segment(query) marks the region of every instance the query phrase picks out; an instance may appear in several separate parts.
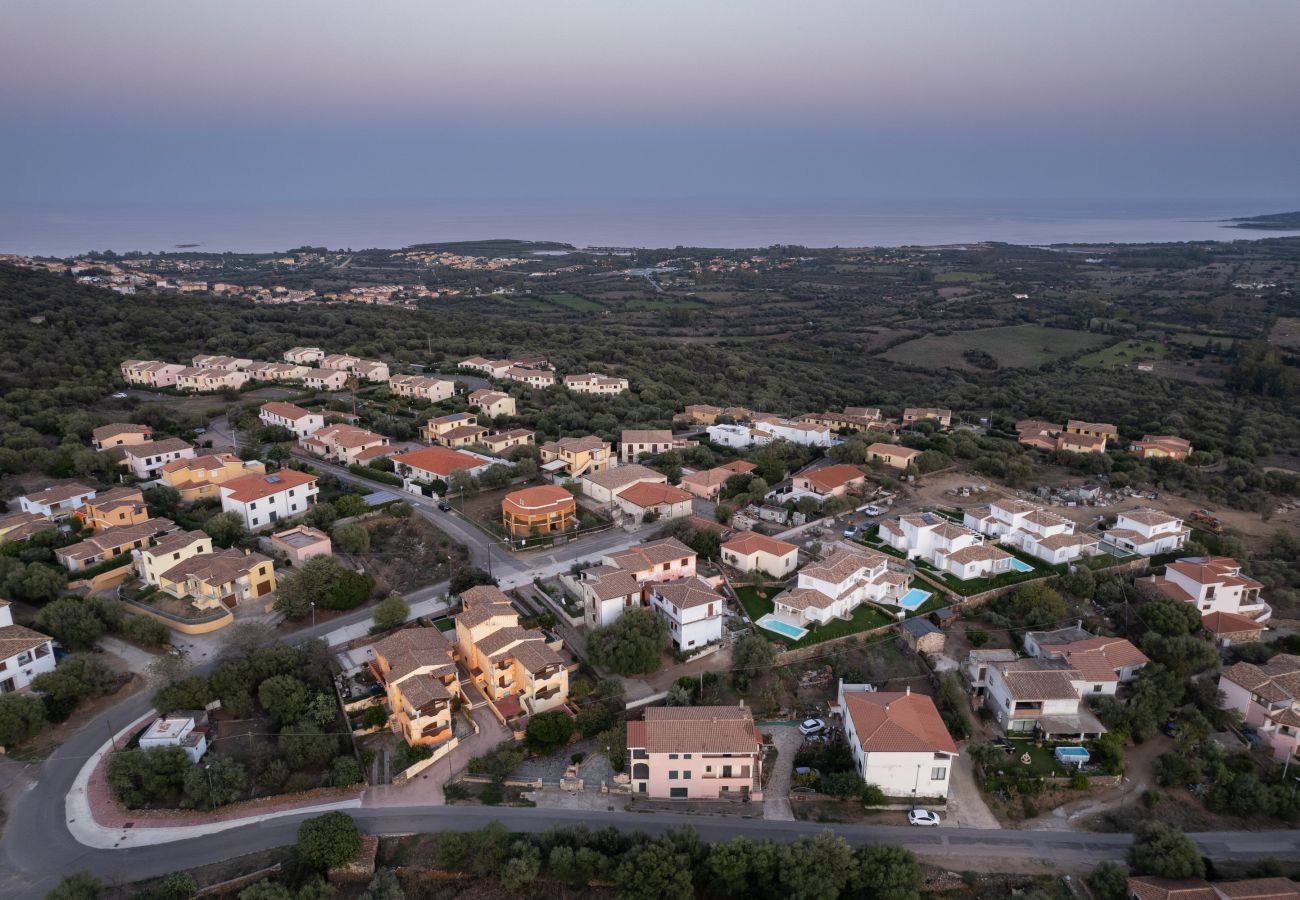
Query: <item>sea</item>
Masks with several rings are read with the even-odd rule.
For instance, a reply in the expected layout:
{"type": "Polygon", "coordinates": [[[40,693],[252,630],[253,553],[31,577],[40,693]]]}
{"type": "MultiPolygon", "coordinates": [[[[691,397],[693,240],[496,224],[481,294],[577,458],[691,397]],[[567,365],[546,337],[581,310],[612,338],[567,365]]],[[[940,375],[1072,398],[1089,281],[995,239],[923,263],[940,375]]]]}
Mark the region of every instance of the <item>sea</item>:
{"type": "Polygon", "coordinates": [[[1005,202],[720,200],[485,201],[449,200],[177,205],[138,204],[0,205],[0,252],[65,257],[93,250],[161,252],[172,250],[275,252],[303,246],[321,246],[333,249],[398,248],[420,243],[503,238],[561,242],[580,247],[670,248],[675,247],[757,248],[778,244],[824,247],[965,245],[988,241],[1030,245],[1250,240],[1300,233],[1227,228],[1226,218],[1300,210],[1300,197],[1267,201],[1070,202],[1020,201],[1005,202]]]}

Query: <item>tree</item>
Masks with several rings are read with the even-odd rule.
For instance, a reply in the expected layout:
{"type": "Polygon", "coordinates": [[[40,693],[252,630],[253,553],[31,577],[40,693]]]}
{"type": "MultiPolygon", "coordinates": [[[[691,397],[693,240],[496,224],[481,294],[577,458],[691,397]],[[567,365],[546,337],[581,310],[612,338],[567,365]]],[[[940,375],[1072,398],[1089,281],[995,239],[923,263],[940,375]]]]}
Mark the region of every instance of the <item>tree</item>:
{"type": "Polygon", "coordinates": [[[513,894],[518,894],[535,881],[541,870],[541,859],[539,850],[529,841],[516,841],[512,848],[511,855],[501,870],[500,879],[502,886],[513,894]]]}
{"type": "Polygon", "coordinates": [[[55,887],[55,888],[45,895],[46,900],[97,900],[104,886],[102,882],[87,872],[82,871],[71,875],[64,876],[55,887]]]}
{"type": "Polygon", "coordinates": [[[351,554],[360,554],[368,552],[370,548],[370,534],[363,524],[355,522],[336,525],[333,530],[333,540],[342,551],[351,554]]]}
{"type": "Polygon", "coordinates": [[[197,881],[190,874],[183,872],[175,872],[165,876],[154,885],[145,891],[135,894],[133,900],[189,900],[195,896],[199,889],[197,881]]]}
{"type": "Polygon", "coordinates": [[[388,723],[388,715],[383,706],[376,705],[365,708],[362,713],[361,721],[363,728],[382,728],[388,723]]]}
{"type": "Polygon", "coordinates": [[[311,507],[304,517],[306,524],[323,531],[329,532],[338,517],[338,511],[332,503],[326,502],[318,502],[311,507]]]}
{"type": "Polygon", "coordinates": [[[338,576],[326,593],[323,603],[324,608],[335,610],[351,610],[363,604],[369,596],[374,586],[374,581],[369,575],[345,568],[338,576]]]}
{"type": "Polygon", "coordinates": [[[280,580],[277,587],[275,609],[290,619],[298,619],[307,616],[314,605],[326,609],[329,593],[348,570],[343,567],[338,560],[331,556],[320,556],[309,560],[296,569],[294,573],[280,580]]]}
{"type": "Polygon", "coordinates": [[[247,788],[248,781],[244,766],[231,757],[214,753],[208,755],[199,763],[193,766],[185,773],[183,787],[186,803],[196,809],[211,809],[240,800],[247,788]]]}
{"type": "Polygon", "coordinates": [[[851,799],[861,797],[866,786],[865,781],[852,770],[831,772],[821,777],[819,787],[823,793],[843,799],[851,799]]]}
{"type": "Polygon", "coordinates": [[[538,714],[531,717],[527,725],[526,738],[529,748],[540,754],[549,753],[567,742],[574,731],[574,720],[566,713],[558,710],[538,714]]]}
{"type": "Polygon", "coordinates": [[[361,838],[355,822],[343,812],[335,811],[304,821],[298,831],[297,854],[307,867],[320,871],[343,865],[356,857],[361,848],[361,838]]]}
{"type": "Polygon", "coordinates": [[[1127,882],[1129,875],[1128,869],[1123,865],[1112,862],[1104,862],[1097,865],[1086,878],[1087,885],[1094,896],[1097,900],[1126,900],[1129,896],[1127,882]]]}
{"type": "Polygon", "coordinates": [[[225,548],[231,547],[242,540],[247,534],[242,518],[235,512],[222,512],[211,517],[202,526],[204,532],[208,534],[216,545],[225,548]]]}
{"type": "Polygon", "coordinates": [[[792,900],[816,900],[838,896],[854,873],[853,854],[845,841],[827,830],[813,836],[802,836],[793,843],[782,848],[780,880],[784,895],[792,900]]]}
{"type": "Polygon", "coordinates": [[[875,844],[861,848],[855,855],[857,864],[851,880],[855,890],[875,900],[915,900],[920,897],[922,878],[920,867],[913,853],[903,848],[886,844],[875,844]]]}
{"type": "Polygon", "coordinates": [[[262,682],[258,689],[258,698],[260,706],[279,722],[295,721],[301,716],[307,705],[307,686],[299,679],[290,675],[280,675],[269,678],[262,682]]]}
{"type": "Polygon", "coordinates": [[[769,668],[772,664],[775,657],[772,645],[767,639],[757,634],[747,634],[734,644],[732,652],[732,660],[734,669],[755,670],[769,668]]]}
{"type": "Polygon", "coordinates": [[[628,853],[615,871],[614,880],[619,900],[691,900],[694,896],[691,868],[685,859],[662,839],[641,846],[628,853]]]}
{"type": "Polygon", "coordinates": [[[398,627],[406,621],[410,613],[410,608],[401,596],[394,593],[382,600],[375,606],[373,614],[374,627],[378,630],[386,630],[398,627]]]}
{"type": "Polygon", "coordinates": [[[1205,863],[1195,843],[1178,829],[1163,822],[1152,820],[1139,822],[1133,832],[1133,842],[1126,853],[1126,860],[1131,870],[1137,874],[1176,879],[1205,878],[1205,863]]]}
{"type": "Polygon", "coordinates": [[[366,511],[366,505],[364,499],[359,494],[348,493],[337,498],[334,503],[340,517],[347,518],[360,515],[366,511]]]}
{"type": "Polygon", "coordinates": [[[326,765],[337,755],[338,741],[334,735],[325,734],[315,723],[307,721],[299,721],[282,729],[277,740],[277,746],[290,766],[295,769],[326,765]]]}
{"type": "Polygon", "coordinates": [[[162,801],[175,799],[182,787],[186,773],[194,767],[180,746],[165,746],[145,750],[137,748],[118,750],[109,756],[106,768],[106,780],[116,797],[128,808],[140,808],[162,801]]]}
{"type": "Polygon", "coordinates": [[[91,604],[77,597],[67,596],[54,601],[40,610],[35,619],[35,625],[38,630],[52,636],[70,650],[89,649],[105,633],[106,627],[91,604]]]}
{"type": "MultiPolygon", "coordinates": [[[[1221,661],[1216,649],[1208,642],[1187,634],[1170,637],[1155,633],[1148,633],[1142,641],[1142,649],[1150,659],[1165,666],[1184,681],[1199,673],[1217,668],[1221,661]]],[[[1190,609],[1194,609],[1192,604],[1185,604],[1190,609]]]]}
{"type": "Polygon", "coordinates": [[[165,513],[172,512],[179,507],[181,500],[180,494],[176,489],[164,484],[157,484],[143,491],[144,499],[149,506],[157,508],[165,513]]]}
{"type": "Polygon", "coordinates": [[[295,900],[295,895],[286,885],[277,882],[267,880],[258,882],[243,889],[238,896],[238,900],[295,900]]]}
{"type": "Polygon", "coordinates": [[[392,869],[380,869],[376,873],[359,900],[406,900],[406,894],[392,869]]]}
{"type": "Polygon", "coordinates": [[[452,573],[449,583],[449,591],[454,597],[476,586],[483,585],[497,586],[497,580],[483,570],[472,566],[462,566],[452,573]]]}
{"type": "Polygon", "coordinates": [[[100,661],[84,657],[67,658],[56,670],[38,675],[32,680],[32,688],[42,696],[48,719],[55,722],[65,721],[81,700],[107,693],[116,684],[116,676],[100,661]]]}
{"type": "Polygon", "coordinates": [[[363,779],[361,767],[355,757],[344,755],[336,758],[331,768],[331,784],[337,788],[344,788],[360,783],[363,779]]]}
{"type": "Polygon", "coordinates": [[[628,611],[610,625],[594,629],[588,639],[588,651],[592,664],[622,675],[640,674],[658,669],[662,654],[668,643],[667,625],[657,613],[648,608],[637,608],[628,611]]]}
{"type": "Polygon", "coordinates": [[[1068,607],[1059,593],[1042,582],[1032,582],[1016,590],[1012,596],[1009,609],[1015,619],[1028,626],[1041,626],[1061,620],[1068,613],[1068,607]]]}
{"type": "Polygon", "coordinates": [[[1138,615],[1147,628],[1159,635],[1171,637],[1196,634],[1201,628],[1200,614],[1195,604],[1182,602],[1169,598],[1161,597],[1144,604],[1140,609],[1138,615]]]}
{"type": "Polygon", "coordinates": [[[582,708],[578,713],[574,721],[578,731],[585,738],[592,737],[609,728],[613,723],[613,715],[602,704],[594,704],[582,708]]]}
{"type": "Polygon", "coordinates": [[[17,694],[11,693],[0,696],[0,746],[11,748],[35,736],[46,725],[46,714],[44,704],[40,698],[29,694],[17,694]]]}

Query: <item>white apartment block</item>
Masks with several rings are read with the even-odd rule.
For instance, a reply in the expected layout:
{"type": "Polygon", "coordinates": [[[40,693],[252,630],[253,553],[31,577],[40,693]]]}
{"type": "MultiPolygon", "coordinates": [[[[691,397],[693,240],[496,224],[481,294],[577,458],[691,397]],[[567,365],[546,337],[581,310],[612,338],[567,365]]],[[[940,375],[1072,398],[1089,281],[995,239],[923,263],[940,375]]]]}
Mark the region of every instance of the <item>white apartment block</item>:
{"type": "Polygon", "coordinates": [[[963,519],[965,526],[1036,557],[1052,565],[1072,562],[1086,555],[1093,555],[1099,552],[1099,538],[1076,533],[1074,523],[1035,504],[1017,499],[1003,499],[965,511],[963,519]]]}
{"type": "Polygon", "coordinates": [[[1146,556],[1156,555],[1174,551],[1183,547],[1190,532],[1181,519],[1154,509],[1144,508],[1118,514],[1115,526],[1105,532],[1105,539],[1120,548],[1146,556]]]}
{"type": "Polygon", "coordinates": [[[263,404],[259,413],[259,420],[268,426],[278,426],[286,428],[299,439],[304,438],[324,427],[324,415],[319,412],[314,412],[290,403],[274,401],[263,404]]]}
{"type": "Polygon", "coordinates": [[[893,571],[890,567],[890,556],[857,545],[841,543],[835,546],[825,558],[809,565],[799,572],[796,587],[778,594],[773,600],[776,613],[801,624],[812,622],[824,624],[837,617],[848,617],[862,602],[893,603],[906,591],[909,578],[905,573],[893,571]]]}
{"type": "Polygon", "coordinates": [[[1261,623],[1271,618],[1272,608],[1261,597],[1262,583],[1242,573],[1241,564],[1229,557],[1187,557],[1166,565],[1164,576],[1154,576],[1140,581],[1150,584],[1164,595],[1176,600],[1193,604],[1202,616],[1217,612],[1240,615],[1261,623]]]}
{"type": "Polygon", "coordinates": [[[703,647],[721,640],[725,599],[705,581],[697,576],[670,581],[651,582],[646,591],[650,606],[666,620],[673,645],[677,650],[682,651],[703,647]]]}
{"type": "Polygon", "coordinates": [[[316,476],[290,469],[282,469],[278,472],[269,475],[255,474],[246,475],[221,484],[219,488],[223,512],[238,513],[247,529],[257,530],[280,521],[306,514],[318,492],[316,476]]]}

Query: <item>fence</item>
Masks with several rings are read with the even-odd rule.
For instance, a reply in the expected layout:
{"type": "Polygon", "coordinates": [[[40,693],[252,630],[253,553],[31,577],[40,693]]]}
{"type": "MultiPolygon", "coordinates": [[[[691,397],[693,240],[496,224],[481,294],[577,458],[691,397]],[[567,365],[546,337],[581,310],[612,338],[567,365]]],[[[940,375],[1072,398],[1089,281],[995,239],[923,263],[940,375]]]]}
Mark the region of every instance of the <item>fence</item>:
{"type": "Polygon", "coordinates": [[[122,599],[122,603],[127,612],[152,618],[170,628],[186,635],[198,635],[212,632],[225,627],[234,621],[234,617],[229,609],[222,607],[204,616],[191,619],[184,619],[164,611],[152,608],[132,600],[122,599]]]}

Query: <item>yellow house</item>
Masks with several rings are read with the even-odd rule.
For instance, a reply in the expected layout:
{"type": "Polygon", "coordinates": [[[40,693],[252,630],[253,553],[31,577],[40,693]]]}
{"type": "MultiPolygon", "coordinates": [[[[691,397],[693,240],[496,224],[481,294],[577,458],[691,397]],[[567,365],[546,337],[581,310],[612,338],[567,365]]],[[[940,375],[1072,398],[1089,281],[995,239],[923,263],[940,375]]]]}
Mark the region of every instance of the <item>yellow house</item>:
{"type": "Polygon", "coordinates": [[[468,398],[469,404],[487,417],[492,418],[500,416],[513,416],[517,414],[515,398],[506,393],[489,389],[479,389],[470,394],[468,398]]]}
{"type": "Polygon", "coordinates": [[[437,745],[452,739],[454,731],[452,721],[452,702],[459,694],[459,685],[451,644],[436,627],[401,629],[373,646],[374,658],[368,663],[379,684],[384,687],[390,715],[389,726],[409,744],[437,745]]]}
{"type": "Polygon", "coordinates": [[[921,451],[897,445],[878,443],[873,443],[867,449],[868,461],[878,460],[893,468],[900,469],[905,469],[920,455],[921,451]]]}
{"type": "Polygon", "coordinates": [[[218,485],[247,474],[266,474],[265,464],[257,460],[245,462],[233,454],[223,453],[176,460],[163,466],[160,476],[163,483],[178,491],[182,502],[189,503],[208,497],[219,497],[218,485]]]}
{"type": "Polygon", "coordinates": [[[125,423],[115,423],[95,428],[92,432],[92,444],[97,451],[104,451],[114,447],[136,445],[152,440],[152,430],[149,426],[125,423]]]}
{"type": "Polygon", "coordinates": [[[608,470],[612,463],[612,446],[594,435],[579,438],[570,437],[548,442],[540,446],[542,469],[551,478],[563,477],[577,480],[589,474],[608,470]]]}
{"type": "Polygon", "coordinates": [[[73,514],[82,524],[97,533],[109,528],[140,524],[149,520],[149,513],[140,488],[131,486],[124,486],[112,489],[87,501],[73,514]]]}
{"type": "Polygon", "coordinates": [[[161,587],[161,575],[181,562],[199,554],[211,553],[213,549],[211,538],[201,531],[190,531],[169,534],[158,538],[154,544],[135,551],[135,571],[146,583],[155,587],[161,587]]]}
{"type": "Polygon", "coordinates": [[[1117,426],[1109,423],[1093,423],[1077,420],[1068,420],[1064,430],[1069,434],[1077,434],[1105,440],[1118,440],[1117,426]]]}
{"type": "Polygon", "coordinates": [[[549,641],[541,630],[521,628],[518,623],[518,613],[500,590],[490,586],[477,586],[461,594],[463,610],[456,618],[456,656],[483,692],[506,719],[518,714],[532,715],[562,706],[568,699],[568,668],[558,652],[561,641],[549,641]]]}
{"type": "Polygon", "coordinates": [[[69,572],[77,572],[148,546],[152,539],[176,528],[175,524],[168,518],[147,519],[141,523],[105,528],[83,541],[55,550],[55,557],[69,572]]]}
{"type": "Polygon", "coordinates": [[[276,591],[276,577],[273,561],[265,555],[232,548],[208,553],[198,553],[185,559],[159,575],[159,586],[162,590],[179,598],[189,598],[199,609],[209,609],[223,606],[233,608],[243,601],[265,596],[276,591]]]}

